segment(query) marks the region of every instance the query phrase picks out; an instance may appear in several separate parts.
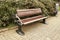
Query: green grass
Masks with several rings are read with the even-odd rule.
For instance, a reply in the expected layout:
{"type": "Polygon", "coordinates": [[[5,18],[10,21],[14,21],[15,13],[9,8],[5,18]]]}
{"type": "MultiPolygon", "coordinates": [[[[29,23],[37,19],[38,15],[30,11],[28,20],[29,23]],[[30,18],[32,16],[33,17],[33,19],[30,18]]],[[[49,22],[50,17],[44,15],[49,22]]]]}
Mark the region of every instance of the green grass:
{"type": "Polygon", "coordinates": [[[60,8],[59,6],[59,10],[60,12],[60,8]]]}
{"type": "Polygon", "coordinates": [[[4,27],[0,27],[0,29],[9,28],[16,27],[16,25],[15,24],[11,24],[8,26],[4,27]]]}
{"type": "Polygon", "coordinates": [[[13,24],[9,24],[11,25],[7,26],[8,28],[15,27],[17,25],[13,24]]]}

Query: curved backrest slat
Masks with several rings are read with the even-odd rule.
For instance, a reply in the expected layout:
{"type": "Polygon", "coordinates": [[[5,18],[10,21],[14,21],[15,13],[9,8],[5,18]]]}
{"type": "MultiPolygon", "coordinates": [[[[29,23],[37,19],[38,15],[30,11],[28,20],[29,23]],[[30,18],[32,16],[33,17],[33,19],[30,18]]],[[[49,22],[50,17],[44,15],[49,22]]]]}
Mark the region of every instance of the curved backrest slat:
{"type": "Polygon", "coordinates": [[[17,10],[17,15],[20,17],[22,17],[34,15],[42,13],[41,9],[39,8],[35,8],[37,9],[27,9],[17,10]]]}

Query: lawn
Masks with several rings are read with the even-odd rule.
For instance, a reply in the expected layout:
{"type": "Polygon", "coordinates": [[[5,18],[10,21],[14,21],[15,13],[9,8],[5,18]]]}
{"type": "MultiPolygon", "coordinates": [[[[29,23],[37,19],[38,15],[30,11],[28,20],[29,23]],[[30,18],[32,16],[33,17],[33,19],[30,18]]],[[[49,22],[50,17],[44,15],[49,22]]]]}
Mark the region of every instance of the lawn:
{"type": "Polygon", "coordinates": [[[0,27],[0,29],[9,28],[16,27],[16,25],[14,24],[9,24],[9,26],[4,27],[0,27]]]}
{"type": "Polygon", "coordinates": [[[59,6],[59,10],[60,12],[60,8],[59,6]]]}

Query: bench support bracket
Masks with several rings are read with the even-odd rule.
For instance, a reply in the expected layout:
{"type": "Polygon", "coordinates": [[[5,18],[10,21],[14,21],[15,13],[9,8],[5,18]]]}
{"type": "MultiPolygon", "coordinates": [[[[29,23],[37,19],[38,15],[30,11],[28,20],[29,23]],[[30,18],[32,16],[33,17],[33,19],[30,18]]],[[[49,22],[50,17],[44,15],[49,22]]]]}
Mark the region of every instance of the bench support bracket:
{"type": "Polygon", "coordinates": [[[42,23],[46,24],[46,18],[45,20],[44,18],[42,23]]]}
{"type": "Polygon", "coordinates": [[[24,33],[21,28],[22,27],[18,27],[18,30],[15,31],[20,35],[24,35],[24,33]]]}
{"type": "Polygon", "coordinates": [[[25,34],[22,30],[22,25],[19,24],[21,23],[17,23],[18,27],[18,30],[15,31],[20,35],[24,35],[25,34]]]}

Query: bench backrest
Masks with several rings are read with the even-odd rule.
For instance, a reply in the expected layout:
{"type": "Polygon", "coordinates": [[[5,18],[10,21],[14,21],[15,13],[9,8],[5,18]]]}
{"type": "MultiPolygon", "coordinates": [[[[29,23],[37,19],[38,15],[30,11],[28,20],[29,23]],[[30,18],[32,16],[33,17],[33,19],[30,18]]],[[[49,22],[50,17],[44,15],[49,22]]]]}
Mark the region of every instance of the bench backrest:
{"type": "Polygon", "coordinates": [[[35,15],[41,14],[42,12],[40,8],[35,8],[37,9],[27,9],[17,10],[17,15],[20,17],[30,16],[35,15]]]}

